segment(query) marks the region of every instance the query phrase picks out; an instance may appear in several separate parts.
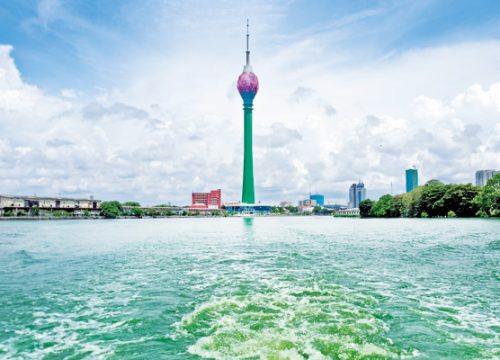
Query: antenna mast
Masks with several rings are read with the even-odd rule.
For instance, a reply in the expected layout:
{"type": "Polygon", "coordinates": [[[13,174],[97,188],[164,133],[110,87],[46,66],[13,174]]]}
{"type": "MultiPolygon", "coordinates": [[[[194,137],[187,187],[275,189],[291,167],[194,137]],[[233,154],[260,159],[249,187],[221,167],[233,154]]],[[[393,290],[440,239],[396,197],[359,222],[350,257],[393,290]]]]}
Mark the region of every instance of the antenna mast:
{"type": "Polygon", "coordinates": [[[250,58],[249,41],[249,19],[247,19],[247,23],[246,28],[247,26],[246,43],[246,65],[248,66],[250,63],[250,58]]]}

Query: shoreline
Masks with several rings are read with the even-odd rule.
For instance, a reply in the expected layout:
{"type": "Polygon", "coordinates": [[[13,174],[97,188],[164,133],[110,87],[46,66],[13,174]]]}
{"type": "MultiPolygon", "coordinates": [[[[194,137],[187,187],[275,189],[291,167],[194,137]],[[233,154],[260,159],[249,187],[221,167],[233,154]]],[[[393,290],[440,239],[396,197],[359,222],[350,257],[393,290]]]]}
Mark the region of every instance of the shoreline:
{"type": "Polygon", "coordinates": [[[82,220],[86,221],[95,220],[124,220],[159,219],[166,219],[171,218],[175,219],[190,218],[201,218],[205,219],[212,218],[240,218],[269,217],[327,217],[343,219],[419,219],[424,219],[428,220],[443,219],[500,219],[497,217],[459,217],[453,218],[441,217],[427,218],[405,217],[368,217],[364,218],[357,216],[342,216],[320,215],[299,215],[270,214],[266,215],[239,216],[237,215],[231,216],[191,216],[187,215],[185,216],[179,215],[150,217],[146,216],[142,217],[125,216],[114,218],[107,218],[102,216],[96,217],[35,217],[31,216],[15,217],[0,217],[0,221],[48,221],[53,220],[57,221],[66,220],[75,220],[73,221],[82,220]]]}
{"type": "Polygon", "coordinates": [[[242,218],[265,217],[293,217],[318,216],[325,217],[329,215],[285,215],[281,214],[277,215],[273,214],[274,215],[268,214],[270,215],[261,215],[243,216],[235,215],[225,216],[189,215],[156,216],[144,216],[140,217],[130,216],[122,216],[114,218],[108,218],[103,216],[85,217],[36,217],[32,216],[10,217],[0,217],[0,221],[18,221],[27,220],[31,221],[44,220],[112,220],[135,219],[139,220],[144,219],[156,219],[179,218],[242,218]]]}

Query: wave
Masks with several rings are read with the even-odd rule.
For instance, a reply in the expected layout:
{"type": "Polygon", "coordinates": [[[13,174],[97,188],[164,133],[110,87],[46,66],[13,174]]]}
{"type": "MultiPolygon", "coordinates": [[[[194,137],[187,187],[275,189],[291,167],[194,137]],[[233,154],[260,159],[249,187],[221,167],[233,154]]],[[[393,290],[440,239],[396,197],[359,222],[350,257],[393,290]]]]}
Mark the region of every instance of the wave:
{"type": "Polygon", "coordinates": [[[378,300],[368,295],[354,292],[344,287],[333,285],[325,285],[298,286],[286,284],[261,292],[254,292],[241,296],[215,297],[199,306],[191,313],[184,316],[175,326],[177,336],[195,336],[198,340],[188,348],[188,352],[202,357],[220,359],[249,358],[284,358],[293,359],[316,358],[348,358],[368,356],[383,357],[399,357],[407,352],[397,348],[386,335],[387,327],[377,307],[378,300]]]}
{"type": "Polygon", "coordinates": [[[45,261],[46,260],[42,259],[36,257],[31,253],[25,250],[20,250],[10,254],[11,261],[12,260],[16,260],[20,262],[25,265],[28,265],[45,261]]]}
{"type": "Polygon", "coordinates": [[[500,250],[500,240],[495,240],[493,241],[492,241],[487,244],[487,248],[491,250],[500,250]]]}

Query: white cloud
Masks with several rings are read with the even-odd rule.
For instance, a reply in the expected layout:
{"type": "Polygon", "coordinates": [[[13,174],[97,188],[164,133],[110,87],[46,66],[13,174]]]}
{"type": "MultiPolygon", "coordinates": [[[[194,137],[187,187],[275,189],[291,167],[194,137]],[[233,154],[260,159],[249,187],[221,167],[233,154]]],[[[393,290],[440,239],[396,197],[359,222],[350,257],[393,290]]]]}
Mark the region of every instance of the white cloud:
{"type": "MultiPolygon", "coordinates": [[[[500,42],[462,44],[452,47],[418,50],[362,68],[326,69],[323,56],[307,57],[301,52],[308,49],[321,56],[324,50],[311,41],[279,51],[265,61],[256,54],[254,67],[260,79],[261,89],[255,101],[254,120],[255,147],[254,156],[257,197],[261,201],[297,200],[311,191],[323,193],[340,201],[345,199],[349,184],[360,179],[366,183],[369,196],[374,197],[389,191],[392,181],[395,191],[402,191],[404,169],[414,164],[419,167],[421,179],[439,178],[445,181],[472,182],[475,169],[499,167],[500,137],[500,77],[495,59],[500,58],[500,42]]],[[[238,200],[240,196],[243,145],[241,101],[234,88],[234,80],[240,70],[239,57],[210,54],[202,58],[183,53],[145,58],[132,63],[127,85],[117,89],[103,89],[93,97],[84,97],[77,91],[63,91],[61,96],[48,95],[41,89],[23,81],[10,55],[11,47],[2,46],[0,53],[0,192],[17,193],[95,195],[102,198],[135,199],[148,203],[178,202],[188,203],[191,191],[222,187],[225,200],[238,200]]]]}

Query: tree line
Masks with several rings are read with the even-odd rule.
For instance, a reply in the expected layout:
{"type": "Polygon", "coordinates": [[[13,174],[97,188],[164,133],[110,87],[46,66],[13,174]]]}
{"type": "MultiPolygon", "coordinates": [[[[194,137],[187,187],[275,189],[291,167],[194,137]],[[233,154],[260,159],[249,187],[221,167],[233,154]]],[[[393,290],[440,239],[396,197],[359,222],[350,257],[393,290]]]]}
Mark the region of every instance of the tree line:
{"type": "MultiPolygon", "coordinates": [[[[101,215],[107,218],[129,217],[131,216],[139,218],[146,216],[149,217],[161,217],[178,215],[185,216],[196,216],[201,215],[195,211],[193,212],[186,208],[180,211],[173,209],[174,206],[162,204],[147,208],[142,208],[140,203],[131,201],[123,203],[116,201],[103,201],[99,210],[101,215]]],[[[206,215],[217,216],[221,215],[226,216],[228,214],[218,209],[213,209],[206,215]]]]}
{"type": "Polygon", "coordinates": [[[397,217],[472,217],[476,216],[487,217],[500,217],[500,174],[496,174],[483,188],[469,184],[444,184],[437,180],[432,180],[408,193],[393,196],[388,194],[383,196],[377,201],[368,199],[361,202],[359,206],[361,217],[380,217],[384,218],[397,217]]]}
{"type": "Polygon", "coordinates": [[[156,209],[154,208],[142,209],[140,203],[136,202],[126,202],[122,204],[117,201],[106,201],[101,204],[100,212],[102,216],[109,218],[116,218],[122,216],[132,216],[139,217],[148,216],[152,217],[159,216],[172,216],[176,214],[170,209],[156,209]],[[124,206],[129,207],[128,211],[123,208],[124,206]]]}

